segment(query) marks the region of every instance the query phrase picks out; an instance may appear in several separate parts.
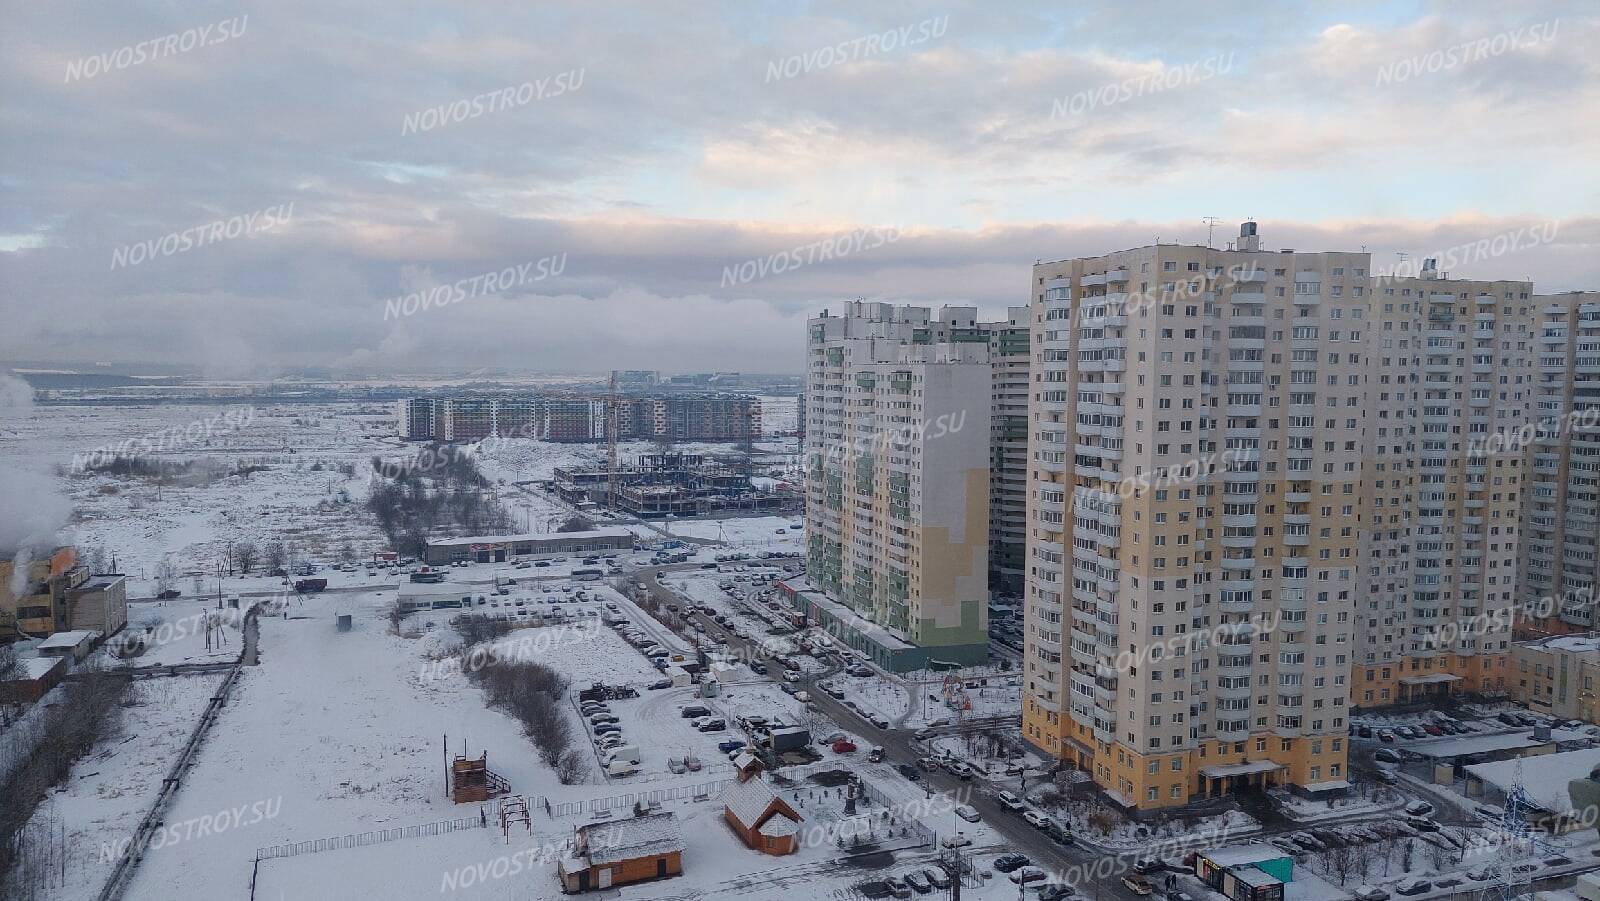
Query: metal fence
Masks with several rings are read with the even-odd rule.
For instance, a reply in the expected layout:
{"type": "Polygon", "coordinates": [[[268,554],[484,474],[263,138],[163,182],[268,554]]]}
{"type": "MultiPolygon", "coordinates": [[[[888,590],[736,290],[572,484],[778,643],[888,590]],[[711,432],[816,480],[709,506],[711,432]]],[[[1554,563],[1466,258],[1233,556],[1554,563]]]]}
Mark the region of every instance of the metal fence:
{"type": "Polygon", "coordinates": [[[620,808],[630,808],[635,804],[641,802],[648,804],[674,800],[708,798],[720,794],[732,780],[721,779],[694,785],[682,785],[663,789],[569,802],[552,803],[546,798],[544,804],[547,814],[553,818],[569,816],[584,813],[595,813],[620,808]]]}
{"type": "Polygon", "coordinates": [[[431,823],[369,831],[360,833],[283,844],[257,849],[256,856],[257,861],[356,847],[361,847],[401,839],[442,835],[465,829],[486,828],[487,822],[483,817],[468,817],[431,823]]]}

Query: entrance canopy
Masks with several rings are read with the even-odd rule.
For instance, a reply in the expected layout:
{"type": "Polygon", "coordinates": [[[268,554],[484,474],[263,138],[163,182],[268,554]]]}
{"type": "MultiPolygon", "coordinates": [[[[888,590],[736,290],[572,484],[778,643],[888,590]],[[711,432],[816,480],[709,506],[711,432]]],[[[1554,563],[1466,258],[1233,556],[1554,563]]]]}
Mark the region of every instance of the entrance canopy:
{"type": "Polygon", "coordinates": [[[1220,778],[1273,772],[1286,767],[1270,760],[1258,761],[1227,765],[1216,765],[1201,768],[1200,773],[1207,778],[1220,778]]]}
{"type": "Polygon", "coordinates": [[[1445,673],[1437,673],[1427,675],[1402,677],[1400,683],[1404,685],[1425,685],[1445,683],[1458,681],[1462,678],[1457,675],[1445,673]]]}

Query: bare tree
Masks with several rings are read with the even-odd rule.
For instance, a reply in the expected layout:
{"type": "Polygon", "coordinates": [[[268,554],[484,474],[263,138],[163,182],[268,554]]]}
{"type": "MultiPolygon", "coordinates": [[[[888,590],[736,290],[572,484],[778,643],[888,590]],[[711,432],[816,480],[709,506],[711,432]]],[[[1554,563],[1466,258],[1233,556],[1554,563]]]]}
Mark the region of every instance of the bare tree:
{"type": "Polygon", "coordinates": [[[236,563],[241,573],[247,576],[258,561],[260,551],[253,541],[246,540],[233,546],[233,551],[236,563]]]}
{"type": "Polygon", "coordinates": [[[264,549],[265,564],[270,571],[284,568],[288,560],[288,550],[285,544],[278,539],[267,543],[264,549]]]}
{"type": "Polygon", "coordinates": [[[351,541],[346,540],[341,546],[339,554],[341,562],[348,563],[354,562],[357,556],[355,547],[351,541]]]}
{"type": "Polygon", "coordinates": [[[1349,845],[1329,849],[1322,856],[1324,871],[1329,874],[1337,877],[1341,887],[1345,885],[1354,868],[1354,860],[1356,853],[1349,845]]]}
{"type": "Polygon", "coordinates": [[[169,556],[164,556],[156,565],[154,569],[155,585],[158,596],[173,589],[178,576],[177,568],[169,556]]]}
{"type": "Polygon", "coordinates": [[[557,769],[557,777],[561,784],[567,785],[578,784],[584,781],[584,769],[581,756],[575,751],[569,750],[562,756],[557,769]]]}

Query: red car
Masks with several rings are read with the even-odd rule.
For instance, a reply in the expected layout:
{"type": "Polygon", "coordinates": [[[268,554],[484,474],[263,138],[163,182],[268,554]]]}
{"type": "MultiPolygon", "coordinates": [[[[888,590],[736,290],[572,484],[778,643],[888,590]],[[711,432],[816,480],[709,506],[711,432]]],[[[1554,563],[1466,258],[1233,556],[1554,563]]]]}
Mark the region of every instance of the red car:
{"type": "Polygon", "coordinates": [[[832,749],[838,755],[857,751],[857,747],[854,743],[847,740],[841,740],[833,742],[832,749]]]}
{"type": "Polygon", "coordinates": [[[1440,736],[1444,734],[1442,730],[1438,726],[1429,724],[1422,727],[1423,731],[1432,736],[1440,736]]]}

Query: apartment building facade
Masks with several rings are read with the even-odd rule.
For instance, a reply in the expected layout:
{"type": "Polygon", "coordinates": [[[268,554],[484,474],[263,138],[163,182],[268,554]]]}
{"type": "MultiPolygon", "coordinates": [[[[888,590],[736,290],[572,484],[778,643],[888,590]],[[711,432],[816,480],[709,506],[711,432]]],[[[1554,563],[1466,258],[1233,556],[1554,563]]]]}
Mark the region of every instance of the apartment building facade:
{"type": "Polygon", "coordinates": [[[1031,355],[1031,328],[1029,307],[1009,307],[1007,320],[980,324],[988,336],[992,384],[990,472],[990,588],[997,594],[1020,597],[1023,592],[1026,528],[1028,404],[1031,355]]]}
{"type": "MultiPolygon", "coordinates": [[[[491,436],[536,438],[549,441],[574,442],[605,441],[611,415],[604,397],[529,395],[409,398],[398,403],[399,435],[405,439],[438,441],[477,441],[491,436]]],[[[681,394],[661,396],[624,396],[617,405],[617,430],[619,438],[673,441],[743,441],[761,436],[761,399],[750,395],[718,394],[681,394]]]]}
{"type": "Polygon", "coordinates": [[[1533,298],[1539,321],[1535,339],[1534,426],[1529,453],[1523,520],[1523,549],[1519,608],[1529,614],[1519,624],[1528,635],[1555,635],[1596,630],[1595,595],[1600,537],[1600,389],[1600,292],[1570,292],[1533,298]]]}
{"type": "Polygon", "coordinates": [[[1529,282],[1451,279],[1426,261],[1417,275],[1374,277],[1367,333],[1368,387],[1373,413],[1363,461],[1363,570],[1353,702],[1361,708],[1415,702],[1446,693],[1505,694],[1512,609],[1518,597],[1517,578],[1525,450],[1515,438],[1532,408],[1532,286],[1529,282]]]}
{"type": "Polygon", "coordinates": [[[1023,734],[1033,746],[1084,768],[1119,803],[1139,811],[1179,805],[1245,785],[1291,785],[1313,795],[1341,789],[1348,771],[1346,739],[1355,591],[1358,587],[1361,442],[1368,415],[1361,378],[1368,254],[1261,251],[1253,222],[1245,225],[1236,248],[1160,245],[1034,266],[1032,289],[1033,366],[1029,409],[1023,734]]]}
{"type": "Polygon", "coordinates": [[[808,320],[806,410],[806,495],[807,581],[798,583],[792,603],[841,640],[899,672],[934,662],[977,663],[987,659],[990,369],[986,337],[976,332],[957,340],[922,308],[852,301],[843,317],[824,315],[808,320]]]}

